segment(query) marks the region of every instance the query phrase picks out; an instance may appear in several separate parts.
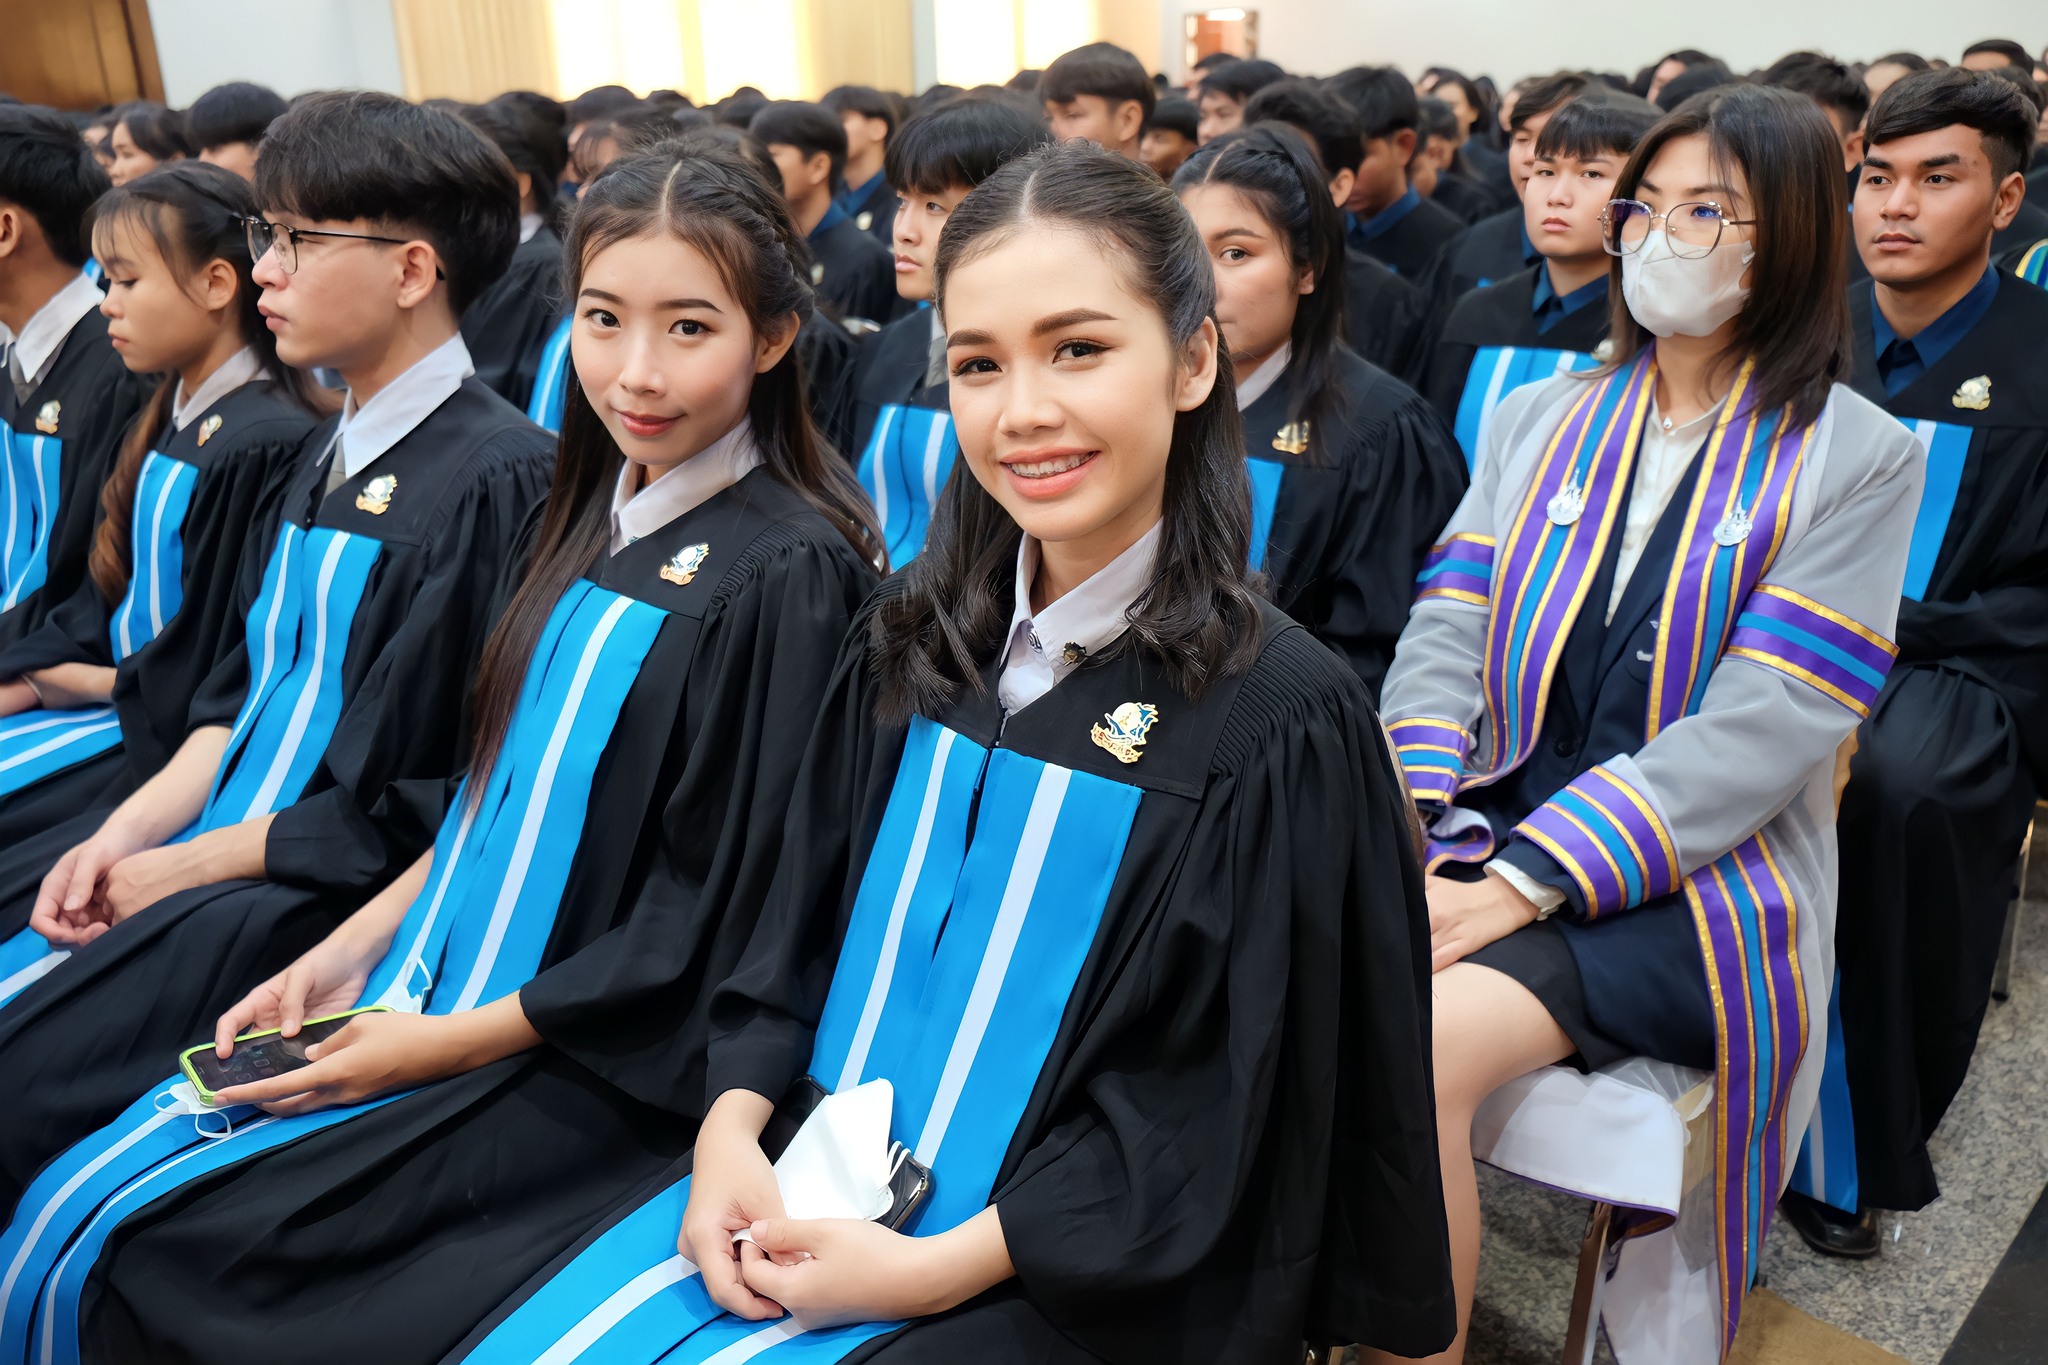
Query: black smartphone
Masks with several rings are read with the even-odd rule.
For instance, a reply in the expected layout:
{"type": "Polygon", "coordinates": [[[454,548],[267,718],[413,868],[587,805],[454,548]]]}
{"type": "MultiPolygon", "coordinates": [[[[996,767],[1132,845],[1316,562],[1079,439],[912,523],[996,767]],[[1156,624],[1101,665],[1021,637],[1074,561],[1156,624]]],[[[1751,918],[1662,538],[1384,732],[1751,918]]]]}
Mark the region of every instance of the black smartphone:
{"type": "MultiPolygon", "coordinates": [[[[762,1147],[772,1160],[778,1158],[798,1129],[828,1092],[815,1078],[805,1075],[793,1084],[763,1132],[762,1147]]],[[[875,1220],[893,1231],[900,1231],[929,1194],[934,1178],[929,1168],[907,1152],[891,1177],[892,1202],[888,1211],[875,1220]]]]}
{"type": "Polygon", "coordinates": [[[306,1021],[296,1035],[287,1039],[275,1029],[239,1038],[229,1058],[219,1059],[211,1042],[191,1049],[181,1055],[181,1069],[193,1083],[202,1101],[212,1105],[216,1093],[224,1089],[274,1077],[309,1065],[306,1049],[335,1035],[358,1014],[389,1009],[381,1005],[306,1021]]]}

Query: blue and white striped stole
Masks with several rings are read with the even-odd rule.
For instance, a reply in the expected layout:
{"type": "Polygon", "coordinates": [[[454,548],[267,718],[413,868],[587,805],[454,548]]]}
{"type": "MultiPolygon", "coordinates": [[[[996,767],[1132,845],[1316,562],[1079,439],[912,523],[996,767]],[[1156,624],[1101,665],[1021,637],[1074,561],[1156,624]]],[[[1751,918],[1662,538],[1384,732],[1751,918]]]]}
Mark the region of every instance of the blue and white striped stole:
{"type": "Polygon", "coordinates": [[[858,478],[874,505],[892,568],[900,568],[922,551],[935,504],[954,467],[960,448],[948,410],[892,403],[883,405],[858,466],[858,478]]]}
{"type": "MultiPolygon", "coordinates": [[[[444,1015],[481,1006],[515,991],[539,970],[578,845],[597,768],[666,612],[580,580],[558,601],[528,669],[505,743],[480,800],[471,803],[465,785],[443,825],[426,883],[358,1002],[444,1015]]],[[[122,1219],[185,1182],[389,1103],[400,1095],[281,1120],[245,1107],[188,1119],[175,1102],[173,1076],[129,1107],[117,1120],[61,1155],[33,1181],[0,1241],[0,1364],[72,1365],[78,1358],[79,1295],[108,1237],[122,1219]]]]}
{"type": "Polygon", "coordinates": [[[1473,358],[1454,420],[1454,432],[1470,471],[1475,469],[1499,402],[1516,390],[1562,373],[1583,372],[1597,368],[1599,362],[1590,355],[1566,350],[1508,346],[1479,347],[1473,358]]]}
{"type": "Polygon", "coordinates": [[[1970,427],[1928,419],[1898,419],[1917,436],[1927,451],[1923,492],[1912,530],[1902,596],[1908,600],[1921,601],[1930,584],[1951,521],[1969,455],[1973,433],[1970,427]]]}
{"type": "Polygon", "coordinates": [[[543,348],[527,409],[528,418],[552,432],[559,432],[562,424],[568,386],[573,380],[570,355],[572,316],[563,317],[550,334],[543,348]]]}
{"type": "Polygon", "coordinates": [[[44,585],[49,547],[61,497],[62,440],[54,435],[18,431],[11,424],[0,422],[0,527],[0,611],[12,609],[44,585]]]}
{"type": "MultiPolygon", "coordinates": [[[[988,1205],[997,1174],[1047,1059],[1104,913],[1140,802],[1140,789],[1005,750],[990,751],[927,719],[913,719],[886,809],[861,880],[815,1041],[810,1074],[834,1091],[884,1076],[895,1086],[894,1131],[934,1173],[932,1191],[908,1230],[921,1235],[954,1228],[988,1205]]],[[[854,1347],[903,1324],[865,1323],[807,1332],[788,1319],[766,1324],[727,1317],[704,1294],[695,1266],[674,1249],[688,1178],[661,1191],[606,1231],[516,1309],[467,1357],[469,1365],[693,1365],[840,1361],[854,1347]]]]}

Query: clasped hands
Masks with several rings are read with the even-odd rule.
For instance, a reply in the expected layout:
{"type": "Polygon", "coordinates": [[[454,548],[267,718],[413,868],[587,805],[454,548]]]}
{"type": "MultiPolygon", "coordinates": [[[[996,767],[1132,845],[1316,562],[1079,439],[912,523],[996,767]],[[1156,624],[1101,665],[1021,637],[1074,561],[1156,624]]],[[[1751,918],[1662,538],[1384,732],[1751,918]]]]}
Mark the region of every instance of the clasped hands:
{"type": "Polygon", "coordinates": [[[207,849],[195,843],[158,846],[132,835],[111,821],[98,832],[66,853],[44,879],[31,915],[30,927],[57,946],[75,948],[84,946],[119,922],[173,894],[214,881],[207,849]]]}

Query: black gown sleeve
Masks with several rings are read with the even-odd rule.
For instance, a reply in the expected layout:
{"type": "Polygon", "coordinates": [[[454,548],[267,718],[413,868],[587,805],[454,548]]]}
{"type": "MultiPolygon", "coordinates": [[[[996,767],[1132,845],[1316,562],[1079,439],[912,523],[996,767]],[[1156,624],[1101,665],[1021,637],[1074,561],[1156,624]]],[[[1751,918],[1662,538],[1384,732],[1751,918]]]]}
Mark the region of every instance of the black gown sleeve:
{"type": "Polygon", "coordinates": [[[540,973],[519,992],[523,1010],[542,1038],[630,1095],[673,1112],[701,1118],[705,1105],[703,1064],[709,987],[723,978],[736,962],[782,856],[785,821],[803,754],[850,621],[874,582],[873,572],[830,530],[807,519],[771,528],[754,547],[762,562],[706,619],[685,681],[671,754],[679,770],[658,815],[659,833],[650,872],[611,930],[540,973]]]}
{"type": "Polygon", "coordinates": [[[1338,662],[1297,631],[1270,644],[1234,706],[1184,859],[1064,1065],[1045,1130],[994,1197],[1010,1254],[1027,1297],[1067,1335],[1111,1361],[1182,1358],[1169,1343],[1190,1343],[1189,1359],[1281,1359],[1303,1339],[1360,1342],[1418,1357],[1448,1346],[1455,1322],[1434,1121],[1427,918],[1402,792],[1369,704],[1338,662]]]}
{"type": "Polygon", "coordinates": [[[399,625],[349,700],[304,798],[274,815],[266,840],[266,876],[281,884],[369,893],[388,882],[431,844],[446,809],[448,775],[461,767],[469,747],[469,695],[501,581],[512,571],[513,556],[529,512],[547,490],[554,442],[538,429],[512,429],[486,442],[472,455],[473,473],[426,536],[425,564],[399,625]]]}
{"type": "Polygon", "coordinates": [[[851,448],[853,421],[854,375],[862,344],[842,327],[815,312],[803,322],[795,346],[801,359],[808,410],[816,426],[835,451],[852,463],[858,463],[859,452],[851,448]]]}
{"type": "Polygon", "coordinates": [[[0,647],[0,679],[14,680],[29,672],[73,663],[102,667],[114,666],[109,629],[116,603],[108,601],[89,575],[64,601],[52,607],[40,623],[12,642],[0,647]]]}

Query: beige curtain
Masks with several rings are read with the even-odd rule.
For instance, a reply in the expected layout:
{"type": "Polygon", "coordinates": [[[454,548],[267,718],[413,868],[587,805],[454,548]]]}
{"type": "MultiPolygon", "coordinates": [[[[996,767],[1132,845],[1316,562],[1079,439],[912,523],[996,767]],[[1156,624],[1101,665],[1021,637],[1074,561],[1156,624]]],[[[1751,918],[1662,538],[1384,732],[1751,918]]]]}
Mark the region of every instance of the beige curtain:
{"type": "Polygon", "coordinates": [[[556,76],[548,0],[391,0],[406,95],[412,99],[445,98],[476,102],[515,88],[553,92],[556,76]]]}
{"type": "Polygon", "coordinates": [[[794,0],[805,87],[812,98],[840,84],[870,85],[886,90],[909,92],[913,86],[911,0],[794,0]]]}

